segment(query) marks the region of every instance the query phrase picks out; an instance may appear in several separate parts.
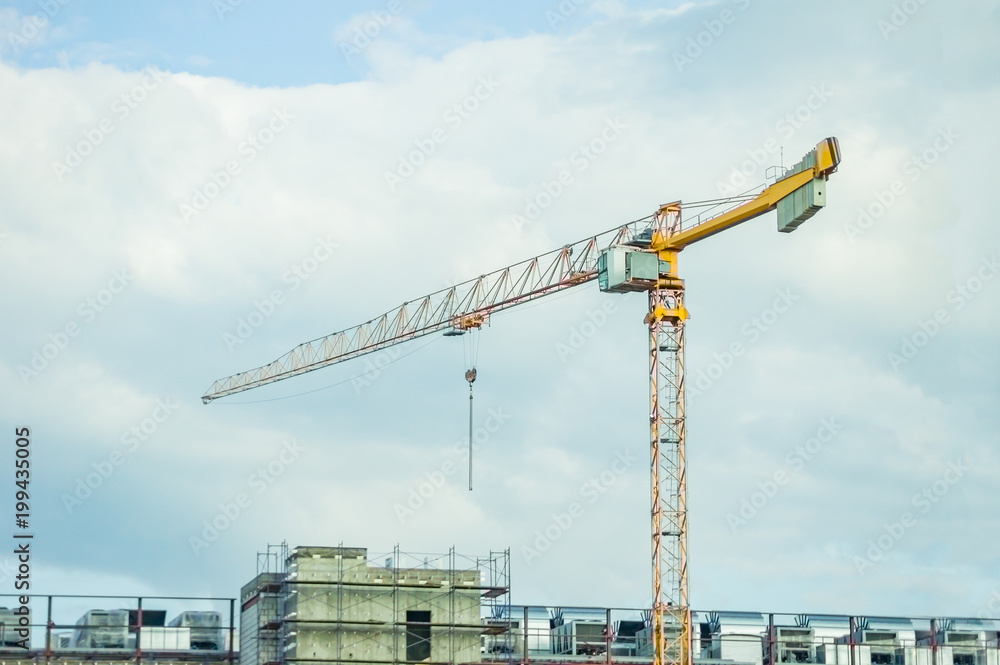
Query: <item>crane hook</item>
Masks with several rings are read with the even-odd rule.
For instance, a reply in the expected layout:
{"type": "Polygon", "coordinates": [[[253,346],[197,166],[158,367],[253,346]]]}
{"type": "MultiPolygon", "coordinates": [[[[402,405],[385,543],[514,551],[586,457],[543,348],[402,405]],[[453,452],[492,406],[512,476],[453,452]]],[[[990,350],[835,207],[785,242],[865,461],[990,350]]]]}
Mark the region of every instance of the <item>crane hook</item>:
{"type": "Polygon", "coordinates": [[[472,491],[473,487],[472,481],[473,477],[473,388],[473,384],[477,377],[477,370],[473,368],[466,371],[465,378],[469,384],[469,468],[469,491],[472,491]]]}

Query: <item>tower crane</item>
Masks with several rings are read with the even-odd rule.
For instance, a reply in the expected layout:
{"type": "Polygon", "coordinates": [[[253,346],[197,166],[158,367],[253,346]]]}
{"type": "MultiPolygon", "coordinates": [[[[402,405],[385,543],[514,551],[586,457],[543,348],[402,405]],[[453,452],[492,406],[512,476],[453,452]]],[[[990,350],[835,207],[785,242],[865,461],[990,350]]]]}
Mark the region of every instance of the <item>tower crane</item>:
{"type": "Polygon", "coordinates": [[[495,313],[596,280],[601,291],[613,293],[648,292],[648,309],[644,320],[649,332],[649,430],[651,458],[651,519],[653,590],[651,621],[655,665],[691,665],[693,658],[688,578],[685,385],[685,323],[689,316],[684,301],[684,281],[679,277],[678,254],[688,246],[776,209],[779,232],[790,232],[826,205],[826,183],[841,161],[838,140],[828,137],[757,195],[720,199],[683,205],[679,201],[661,206],[653,215],[409,302],[363,324],[301,344],[267,365],[215,381],[202,398],[204,403],[303,374],[437,332],[453,335],[481,328],[495,313]],[[682,218],[682,211],[700,208],[708,210],[682,218]]]}

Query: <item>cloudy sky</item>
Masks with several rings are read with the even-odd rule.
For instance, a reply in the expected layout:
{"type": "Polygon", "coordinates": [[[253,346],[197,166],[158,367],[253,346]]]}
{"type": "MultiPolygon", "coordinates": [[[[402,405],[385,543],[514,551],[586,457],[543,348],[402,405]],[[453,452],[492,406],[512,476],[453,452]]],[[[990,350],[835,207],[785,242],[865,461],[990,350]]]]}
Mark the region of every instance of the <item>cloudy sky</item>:
{"type": "Polygon", "coordinates": [[[146,3],[28,0],[0,7],[0,390],[8,487],[3,505],[14,532],[14,428],[30,427],[34,589],[40,592],[234,596],[255,571],[255,551],[275,542],[476,553],[511,548],[514,602],[642,607],[650,597],[645,297],[601,294],[594,283],[497,316],[478,337],[475,427],[492,430],[475,453],[475,490],[468,492],[463,442],[467,425],[467,338],[431,338],[204,406],[199,399],[213,380],[267,363],[301,342],[355,325],[409,300],[649,214],[665,201],[708,199],[764,183],[766,166],[793,163],[825,136],[839,137],[844,161],[829,183],[829,206],[792,235],[776,234],[773,213],[697,245],[681,256],[688,301],[690,573],[694,608],[867,614],[976,615],[1000,589],[998,426],[1000,422],[1000,233],[994,209],[1000,1],[855,0],[842,2],[581,0],[487,3],[434,0],[268,3],[257,0],[183,0],[146,3]],[[562,174],[567,178],[558,196],[538,198],[562,174]]]}

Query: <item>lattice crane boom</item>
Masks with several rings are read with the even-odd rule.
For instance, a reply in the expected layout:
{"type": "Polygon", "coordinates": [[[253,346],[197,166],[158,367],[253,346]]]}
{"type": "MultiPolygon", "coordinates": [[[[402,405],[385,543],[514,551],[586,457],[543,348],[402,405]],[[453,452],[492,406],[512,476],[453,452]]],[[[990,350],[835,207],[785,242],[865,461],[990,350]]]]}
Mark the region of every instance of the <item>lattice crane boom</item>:
{"type": "Polygon", "coordinates": [[[702,214],[683,220],[681,202],[664,205],[654,214],[534,258],[407,303],[364,324],[304,343],[270,364],[216,381],[202,398],[205,403],[334,364],[436,332],[463,331],[483,326],[494,313],[598,279],[600,290],[613,293],[648,292],[649,364],[653,601],[650,626],[655,665],[676,664],[691,665],[693,659],[688,574],[685,387],[684,355],[685,325],[688,315],[684,302],[684,282],[678,275],[677,254],[688,246],[774,209],[778,211],[778,231],[790,232],[826,205],[826,181],[841,163],[838,140],[827,137],[799,162],[757,195],[690,204],[686,208],[729,206],[720,214],[702,214]]]}
{"type": "Polygon", "coordinates": [[[478,328],[494,313],[591,281],[597,277],[596,269],[599,256],[607,248],[631,241],[644,223],[652,218],[648,217],[621,226],[509,267],[489,273],[407,303],[363,324],[304,343],[267,365],[215,381],[202,398],[204,403],[322,368],[437,332],[478,328]]]}

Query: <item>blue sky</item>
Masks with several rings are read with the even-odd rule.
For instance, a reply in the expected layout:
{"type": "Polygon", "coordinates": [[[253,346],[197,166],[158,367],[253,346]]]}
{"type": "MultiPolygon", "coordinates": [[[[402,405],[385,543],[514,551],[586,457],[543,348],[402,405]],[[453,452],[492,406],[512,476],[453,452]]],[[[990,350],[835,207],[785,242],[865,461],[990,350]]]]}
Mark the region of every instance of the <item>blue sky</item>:
{"type": "Polygon", "coordinates": [[[908,15],[891,2],[800,3],[741,0],[671,3],[606,0],[529,3],[401,2],[397,15],[382,3],[243,3],[220,16],[212,2],[103,3],[53,0],[0,6],[0,280],[0,394],[4,432],[27,424],[34,432],[38,591],[234,595],[255,571],[255,552],[271,541],[425,551],[512,549],[515,602],[641,606],[650,598],[647,462],[632,463],[540,558],[527,554],[545,528],[622,454],[647,459],[644,303],[640,295],[615,297],[587,287],[497,316],[481,335],[476,418],[509,413],[477,454],[477,490],[457,471],[411,516],[398,510],[431,476],[458,463],[467,420],[464,341],[447,338],[356,361],[204,407],[199,398],[214,379],[267,363],[301,342],[363,322],[401,303],[649,214],[665,201],[705,199],[763,182],[767,165],[792,163],[827,135],[839,137],[845,162],[829,184],[829,206],[792,235],[777,234],[769,215],[686,250],[681,260],[690,311],[688,368],[703,387],[688,404],[692,604],[699,609],[976,615],[1000,586],[997,546],[1000,283],[994,266],[1000,243],[992,197],[1000,14],[996,0],[922,4],[908,15]],[[206,549],[191,543],[244,493],[251,501],[206,549]],[[563,171],[572,182],[528,225],[515,221],[563,171]],[[610,301],[614,312],[571,355],[561,352],[610,301]],[[598,156],[573,159],[609,126],[619,128],[598,156]],[[910,512],[916,521],[883,550],[872,546],[910,512]],[[376,35],[348,58],[342,48],[367,26],[376,35]],[[762,505],[748,510],[777,474],[790,478],[762,505]],[[837,434],[811,453],[812,442],[832,421],[837,434]],[[110,462],[114,471],[79,490],[110,462]]]}
{"type": "MultiPolygon", "coordinates": [[[[578,30],[596,19],[582,2],[577,10],[560,14],[557,6],[540,11],[537,2],[488,3],[432,2],[421,0],[399,0],[396,12],[387,1],[339,3],[304,2],[282,5],[233,0],[150,3],[109,2],[99,3],[74,0],[53,6],[51,39],[30,45],[16,60],[27,67],[56,66],[65,61],[75,67],[97,59],[128,69],[139,69],[151,64],[166,70],[189,70],[200,75],[225,77],[256,86],[295,86],[319,83],[334,84],[365,79],[368,69],[363,57],[357,57],[353,49],[366,44],[354,29],[355,21],[362,30],[373,19],[379,28],[368,28],[371,36],[399,35],[401,30],[418,31],[425,36],[419,48],[422,55],[439,56],[447,50],[470,42],[578,30]]],[[[8,4],[22,15],[46,15],[46,6],[31,1],[8,4]]],[[[655,7],[664,4],[648,2],[633,5],[655,7]]]]}

